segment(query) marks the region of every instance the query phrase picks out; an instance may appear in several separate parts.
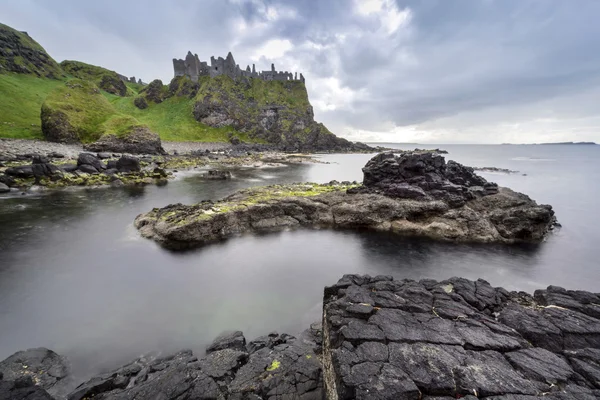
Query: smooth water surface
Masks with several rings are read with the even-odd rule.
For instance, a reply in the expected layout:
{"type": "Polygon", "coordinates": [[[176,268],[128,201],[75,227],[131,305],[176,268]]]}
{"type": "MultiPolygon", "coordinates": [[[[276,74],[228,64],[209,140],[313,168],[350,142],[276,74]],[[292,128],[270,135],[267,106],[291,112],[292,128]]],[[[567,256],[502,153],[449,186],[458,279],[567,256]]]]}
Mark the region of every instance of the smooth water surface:
{"type": "Polygon", "coordinates": [[[190,172],[165,187],[82,189],[0,197],[0,360],[20,349],[45,346],[69,357],[81,378],[105,368],[113,368],[147,351],[173,351],[185,348],[200,350],[222,330],[241,329],[250,338],[276,330],[296,333],[320,318],[322,289],[347,273],[389,274],[399,278],[447,278],[453,276],[488,279],[493,285],[529,291],[551,284],[596,291],[600,280],[598,253],[600,217],[596,204],[600,194],[600,146],[454,146],[442,146],[451,153],[446,157],[473,166],[491,166],[521,171],[515,175],[482,173],[487,179],[526,193],[539,202],[553,204],[563,228],[540,246],[473,246],[404,239],[381,233],[304,230],[257,236],[245,236],[185,253],[171,253],[138,236],[131,222],[140,213],[172,203],[190,203],[206,199],[218,199],[244,187],[287,182],[345,180],[362,180],[361,168],[371,155],[327,155],[320,158],[331,163],[236,171],[231,181],[205,182],[190,172]]]}

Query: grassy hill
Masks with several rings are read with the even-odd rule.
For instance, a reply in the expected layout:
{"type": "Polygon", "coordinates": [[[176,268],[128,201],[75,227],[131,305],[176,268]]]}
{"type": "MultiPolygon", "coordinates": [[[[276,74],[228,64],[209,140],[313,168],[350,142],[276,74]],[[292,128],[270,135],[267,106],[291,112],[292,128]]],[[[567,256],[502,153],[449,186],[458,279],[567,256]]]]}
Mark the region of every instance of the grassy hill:
{"type": "Polygon", "coordinates": [[[115,71],[81,62],[68,60],[57,64],[40,45],[26,34],[0,24],[0,138],[46,139],[56,141],[91,143],[104,135],[125,135],[136,127],[142,127],[158,134],[162,140],[177,141],[226,142],[236,137],[245,142],[273,143],[292,149],[306,148],[321,149],[342,148],[350,144],[346,141],[338,138],[322,125],[315,122],[305,85],[298,81],[265,81],[255,78],[234,80],[226,76],[203,77],[196,83],[184,77],[175,78],[168,86],[157,80],[145,86],[123,81],[115,71]]]}

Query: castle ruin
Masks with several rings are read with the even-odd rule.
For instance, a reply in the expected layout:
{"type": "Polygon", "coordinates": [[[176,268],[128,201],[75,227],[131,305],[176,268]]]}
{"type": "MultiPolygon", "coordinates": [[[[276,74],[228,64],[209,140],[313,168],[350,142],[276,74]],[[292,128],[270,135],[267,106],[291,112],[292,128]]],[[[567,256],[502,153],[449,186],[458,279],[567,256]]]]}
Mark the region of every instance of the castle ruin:
{"type": "Polygon", "coordinates": [[[204,76],[215,77],[221,75],[226,75],[234,79],[238,79],[244,77],[256,78],[268,81],[298,81],[305,82],[304,76],[300,73],[298,78],[298,73],[293,74],[287,71],[283,72],[275,70],[274,64],[271,64],[271,71],[266,71],[256,72],[254,63],[251,70],[249,64],[244,71],[236,64],[231,52],[229,52],[226,58],[218,57],[219,58],[211,57],[210,66],[205,62],[199,60],[198,55],[188,52],[185,60],[181,59],[173,59],[175,77],[183,76],[187,76],[194,82],[198,82],[199,77],[204,76]]]}

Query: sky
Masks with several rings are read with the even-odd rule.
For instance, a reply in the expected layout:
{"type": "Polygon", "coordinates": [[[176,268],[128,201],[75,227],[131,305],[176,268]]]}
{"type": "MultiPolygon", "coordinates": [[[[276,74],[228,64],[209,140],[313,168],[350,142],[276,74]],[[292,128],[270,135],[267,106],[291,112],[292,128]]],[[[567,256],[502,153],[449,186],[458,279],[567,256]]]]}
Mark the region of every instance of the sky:
{"type": "Polygon", "coordinates": [[[0,0],[0,22],[29,33],[58,61],[69,59],[95,64],[148,82],[157,78],[167,83],[173,78],[172,58],[184,58],[189,50],[206,62],[212,55],[225,57],[230,50],[241,68],[255,63],[258,70],[267,70],[273,62],[277,69],[304,73],[316,120],[323,123],[338,136],[368,142],[459,143],[526,143],[568,141],[600,141],[600,0],[108,0],[96,1],[66,0],[0,0]]]}

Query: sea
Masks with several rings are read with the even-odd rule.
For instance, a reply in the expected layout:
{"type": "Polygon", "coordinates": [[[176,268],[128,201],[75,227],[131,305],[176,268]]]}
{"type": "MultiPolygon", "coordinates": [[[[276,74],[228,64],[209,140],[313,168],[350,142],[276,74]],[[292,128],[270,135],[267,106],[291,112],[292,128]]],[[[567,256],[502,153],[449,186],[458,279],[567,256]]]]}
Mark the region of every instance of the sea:
{"type": "Polygon", "coordinates": [[[274,331],[296,334],[320,319],[323,287],[334,283],[345,274],[391,275],[400,279],[444,279],[455,276],[489,281],[491,285],[530,292],[550,285],[600,292],[600,145],[411,145],[381,144],[394,148],[437,147],[447,150],[446,158],[471,166],[505,168],[518,173],[480,172],[486,179],[525,193],[540,203],[551,204],[562,227],[540,245],[468,245],[402,238],[388,233],[318,230],[298,230],[262,235],[246,235],[191,251],[170,252],[139,236],[132,223],[137,214],[173,203],[192,203],[209,199],[216,200],[245,187],[296,182],[322,182],[363,179],[361,169],[373,154],[330,154],[317,156],[322,163],[273,168],[236,170],[229,181],[202,181],[197,171],[181,173],[166,186],[79,189],[0,195],[0,360],[21,349],[44,346],[68,357],[79,380],[119,366],[149,351],[166,353],[188,348],[200,352],[216,335],[227,330],[242,330],[248,339],[274,331]]]}

